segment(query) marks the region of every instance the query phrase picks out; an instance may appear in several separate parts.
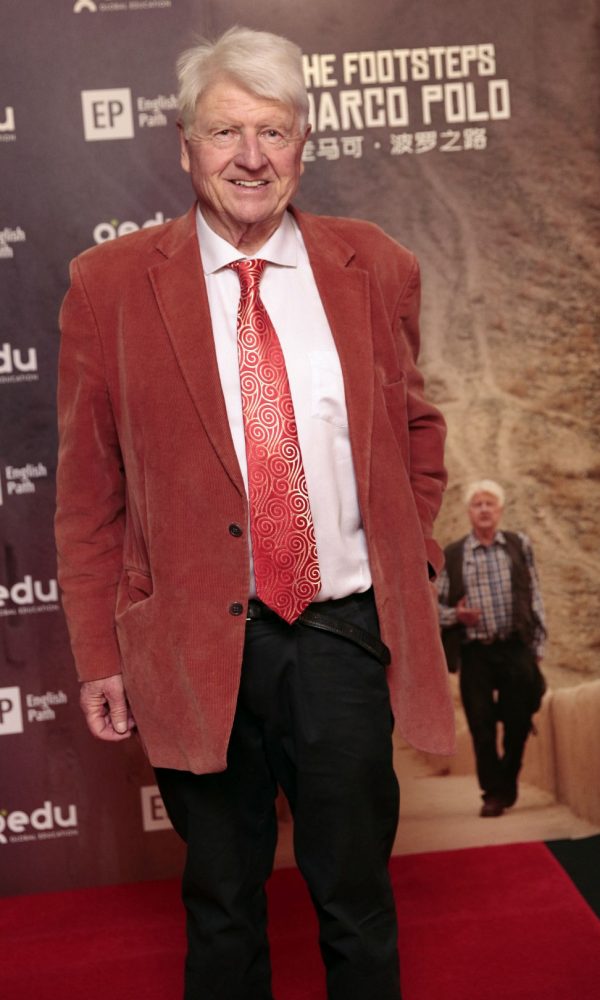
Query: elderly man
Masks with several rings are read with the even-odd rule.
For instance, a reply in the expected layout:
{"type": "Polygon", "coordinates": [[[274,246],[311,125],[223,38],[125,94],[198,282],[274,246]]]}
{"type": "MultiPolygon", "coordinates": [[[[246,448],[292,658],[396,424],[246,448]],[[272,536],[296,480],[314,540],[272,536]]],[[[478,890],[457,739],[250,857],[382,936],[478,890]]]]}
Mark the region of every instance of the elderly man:
{"type": "Polygon", "coordinates": [[[472,529],[469,534],[446,548],[444,569],[438,579],[440,619],[449,668],[454,672],[460,664],[460,692],[472,738],[483,801],[480,816],[497,817],[516,802],[518,793],[517,782],[526,741],[532,727],[531,716],[539,707],[545,684],[538,665],[542,658],[545,630],[543,607],[530,542],[525,534],[498,530],[505,502],[504,489],[491,479],[471,483],[464,496],[472,529]],[[497,721],[503,722],[503,752],[499,754],[497,742],[497,721]]]}
{"type": "Polygon", "coordinates": [[[264,886],[272,867],[276,836],[275,794],[282,787],[294,816],[296,856],[317,910],[330,999],[393,1000],[400,996],[394,901],[387,866],[397,824],[398,790],[392,766],[391,720],[414,746],[442,753],[453,750],[452,711],[431,586],[442,556],[430,534],[444,486],[442,417],[425,399],[417,368],[419,277],[415,258],[371,224],[302,214],[290,206],[302,172],[302,152],[309,130],[300,50],[283,38],[238,28],[184,53],[179,60],[181,161],[198,199],[188,215],[90,250],[74,261],[62,315],[57,533],[61,585],[89,728],[99,739],[122,741],[137,727],[174,826],[189,845],[183,883],[188,929],[186,1000],[267,1000],[271,995],[264,886]]]}

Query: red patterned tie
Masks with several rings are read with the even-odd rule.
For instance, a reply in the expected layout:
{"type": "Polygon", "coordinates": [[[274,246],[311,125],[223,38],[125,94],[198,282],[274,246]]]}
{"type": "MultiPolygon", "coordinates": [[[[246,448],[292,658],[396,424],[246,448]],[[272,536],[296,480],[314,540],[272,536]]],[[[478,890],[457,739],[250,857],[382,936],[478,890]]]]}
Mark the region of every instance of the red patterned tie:
{"type": "Polygon", "coordinates": [[[260,599],[291,624],[315,597],[321,586],[314,529],[285,362],[277,335],[259,294],[259,284],[267,262],[261,259],[243,259],[228,265],[238,273],[241,289],[237,320],[238,350],[249,486],[251,536],[257,594],[260,599]]]}

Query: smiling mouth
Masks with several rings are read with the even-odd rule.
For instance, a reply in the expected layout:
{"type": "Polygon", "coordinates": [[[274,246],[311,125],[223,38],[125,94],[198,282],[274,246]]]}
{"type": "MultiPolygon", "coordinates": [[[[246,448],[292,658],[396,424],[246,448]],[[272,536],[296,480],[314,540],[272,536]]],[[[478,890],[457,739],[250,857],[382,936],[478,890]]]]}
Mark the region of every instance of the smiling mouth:
{"type": "Polygon", "coordinates": [[[269,182],[265,180],[237,180],[235,179],[230,182],[236,186],[252,189],[253,188],[265,187],[269,182]]]}

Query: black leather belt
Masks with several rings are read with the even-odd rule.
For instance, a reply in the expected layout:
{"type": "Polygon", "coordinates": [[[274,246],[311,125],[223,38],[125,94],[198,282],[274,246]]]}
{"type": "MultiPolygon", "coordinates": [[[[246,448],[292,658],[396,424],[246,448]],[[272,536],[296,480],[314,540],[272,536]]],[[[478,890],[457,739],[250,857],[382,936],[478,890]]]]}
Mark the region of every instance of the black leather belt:
{"type": "MultiPolygon", "coordinates": [[[[387,646],[376,636],[356,624],[324,612],[324,608],[338,608],[372,592],[368,591],[365,595],[353,595],[344,599],[312,603],[303,611],[295,623],[329,632],[354,643],[376,658],[384,666],[388,666],[391,661],[391,655],[387,646]]],[[[284,624],[284,620],[275,612],[260,600],[253,598],[248,601],[247,622],[260,620],[267,621],[275,621],[284,624]]]]}
{"type": "Polygon", "coordinates": [[[468,644],[477,644],[485,646],[489,646],[498,644],[511,642],[517,637],[514,633],[507,636],[494,635],[493,637],[489,637],[471,640],[468,644]]]}

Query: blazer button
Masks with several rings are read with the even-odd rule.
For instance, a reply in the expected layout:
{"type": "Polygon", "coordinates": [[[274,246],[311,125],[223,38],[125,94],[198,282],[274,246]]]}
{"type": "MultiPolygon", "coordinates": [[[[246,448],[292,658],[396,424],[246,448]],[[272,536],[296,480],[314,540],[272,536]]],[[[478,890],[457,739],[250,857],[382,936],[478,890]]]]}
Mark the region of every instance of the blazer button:
{"type": "Polygon", "coordinates": [[[228,529],[230,534],[235,537],[241,537],[243,534],[243,530],[238,523],[231,523],[228,529]]]}
{"type": "Polygon", "coordinates": [[[237,602],[233,602],[229,607],[229,613],[234,616],[238,616],[242,614],[244,609],[243,604],[237,602]]]}

